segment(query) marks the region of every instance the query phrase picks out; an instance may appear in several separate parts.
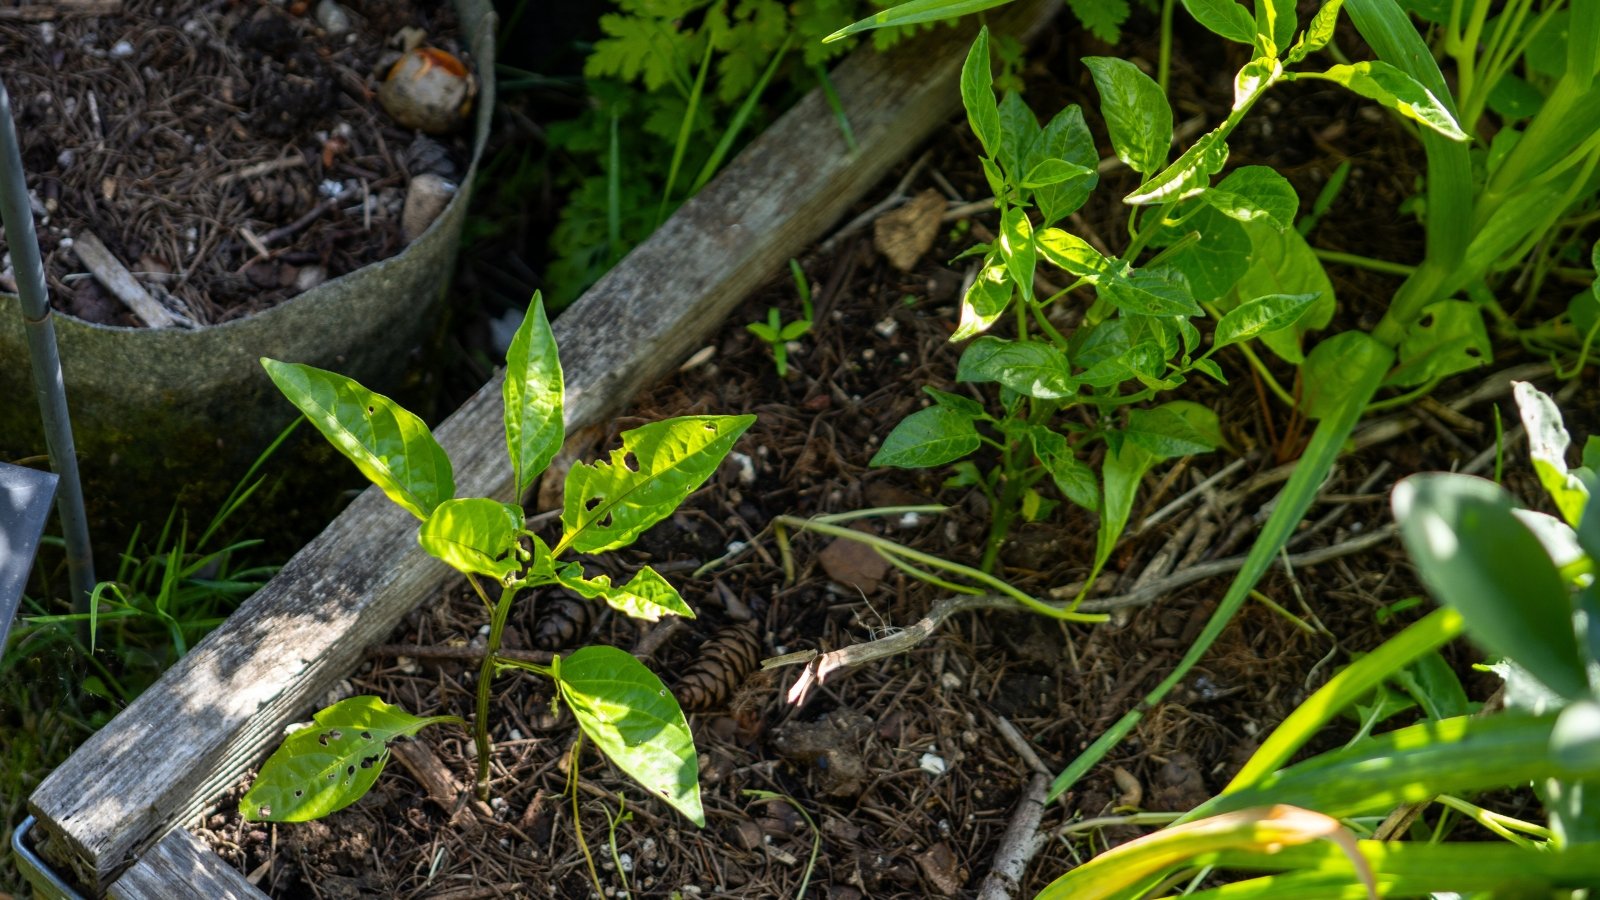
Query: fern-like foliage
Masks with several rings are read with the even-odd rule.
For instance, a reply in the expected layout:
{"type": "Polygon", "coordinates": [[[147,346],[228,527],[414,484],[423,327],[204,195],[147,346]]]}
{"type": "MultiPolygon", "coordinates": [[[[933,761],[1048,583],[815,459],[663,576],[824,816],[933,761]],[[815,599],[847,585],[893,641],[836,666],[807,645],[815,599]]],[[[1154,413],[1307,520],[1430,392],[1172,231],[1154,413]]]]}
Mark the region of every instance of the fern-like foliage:
{"type": "Polygon", "coordinates": [[[1128,0],[1067,0],[1068,5],[1074,15],[1085,28],[1098,39],[1109,44],[1115,44],[1120,41],[1121,27],[1128,17],[1130,12],[1128,0]]]}

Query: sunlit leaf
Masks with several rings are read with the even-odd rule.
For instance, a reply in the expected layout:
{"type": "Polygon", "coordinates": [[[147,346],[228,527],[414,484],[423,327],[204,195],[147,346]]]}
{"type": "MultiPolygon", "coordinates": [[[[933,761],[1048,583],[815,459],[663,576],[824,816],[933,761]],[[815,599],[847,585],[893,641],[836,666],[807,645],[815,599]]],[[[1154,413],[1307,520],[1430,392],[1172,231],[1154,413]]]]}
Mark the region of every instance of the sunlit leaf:
{"type": "Polygon", "coordinates": [[[521,497],[558,451],[564,439],[563,400],[564,383],[556,345],[540,296],[537,292],[529,309],[514,337],[507,354],[507,366],[502,387],[506,441],[513,468],[517,497],[521,497]]]}
{"type": "Polygon", "coordinates": [[[373,696],[355,696],[339,702],[316,713],[312,725],[291,733],[263,765],[254,784],[239,802],[240,814],[249,821],[299,822],[316,819],[343,808],[361,798],[372,786],[389,758],[388,742],[410,736],[430,724],[462,721],[455,716],[416,717],[373,696]]]}
{"type": "Polygon", "coordinates": [[[487,575],[498,580],[519,569],[521,565],[516,553],[519,533],[524,526],[524,516],[521,507],[484,498],[469,498],[448,500],[435,508],[419,529],[418,541],[427,552],[461,572],[487,575]]]}

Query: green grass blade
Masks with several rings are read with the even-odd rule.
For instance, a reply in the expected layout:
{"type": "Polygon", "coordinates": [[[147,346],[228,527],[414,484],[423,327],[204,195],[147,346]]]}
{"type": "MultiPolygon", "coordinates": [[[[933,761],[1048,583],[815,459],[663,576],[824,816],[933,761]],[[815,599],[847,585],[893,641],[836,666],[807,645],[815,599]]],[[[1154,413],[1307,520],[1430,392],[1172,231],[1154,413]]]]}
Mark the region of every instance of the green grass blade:
{"type": "Polygon", "coordinates": [[[665,218],[668,207],[694,127],[703,95],[707,76],[711,66],[712,42],[708,39],[703,58],[687,101],[687,105],[674,148],[667,179],[658,209],[656,228],[665,218]]]}
{"type": "Polygon", "coordinates": [[[774,55],[767,67],[739,106],[710,156],[705,163],[689,189],[689,195],[694,195],[720,170],[738,135],[747,123],[781,62],[785,59],[793,41],[793,33],[789,33],[774,55]]]}
{"type": "Polygon", "coordinates": [[[826,69],[819,64],[816,68],[819,84],[839,126],[841,134],[849,151],[853,153],[859,152],[859,147],[852,127],[847,116],[840,98],[833,86],[826,69]]]}
{"type": "Polygon", "coordinates": [[[1122,740],[1187,674],[1214,642],[1272,564],[1306,512],[1387,369],[1391,354],[1375,345],[1366,348],[1366,356],[1351,374],[1350,389],[1342,404],[1330,408],[1317,427],[1295,471],[1277,498],[1275,507],[1248,554],[1244,564],[1207,625],[1171,674],[1070,764],[1052,783],[1046,802],[1054,801],[1122,740]]]}
{"type": "Polygon", "coordinates": [[[1352,703],[1425,654],[1446,644],[1463,631],[1463,618],[1453,609],[1438,609],[1337,674],[1293,711],[1271,734],[1224,790],[1224,794],[1248,787],[1279,768],[1319,730],[1352,703]]]}
{"type": "MultiPolygon", "coordinates": [[[[1383,896],[1419,896],[1437,892],[1476,893],[1519,892],[1537,887],[1548,890],[1592,886],[1600,877],[1600,845],[1577,845],[1560,852],[1526,849],[1507,844],[1484,842],[1431,844],[1408,842],[1359,841],[1358,850],[1372,867],[1383,896]]],[[[1230,850],[1207,857],[1207,862],[1229,870],[1282,871],[1291,873],[1245,880],[1187,895],[1187,900],[1329,900],[1333,898],[1363,898],[1367,896],[1341,852],[1327,843],[1286,846],[1272,854],[1261,854],[1230,850]]]]}
{"type": "Polygon", "coordinates": [[[879,28],[909,25],[958,17],[1004,5],[1011,0],[911,0],[858,21],[823,38],[824,43],[834,42],[858,33],[879,28]]]}
{"type": "Polygon", "coordinates": [[[626,251],[621,234],[621,160],[619,130],[619,115],[613,111],[610,122],[607,172],[607,234],[610,257],[613,261],[620,260],[626,251]]]}

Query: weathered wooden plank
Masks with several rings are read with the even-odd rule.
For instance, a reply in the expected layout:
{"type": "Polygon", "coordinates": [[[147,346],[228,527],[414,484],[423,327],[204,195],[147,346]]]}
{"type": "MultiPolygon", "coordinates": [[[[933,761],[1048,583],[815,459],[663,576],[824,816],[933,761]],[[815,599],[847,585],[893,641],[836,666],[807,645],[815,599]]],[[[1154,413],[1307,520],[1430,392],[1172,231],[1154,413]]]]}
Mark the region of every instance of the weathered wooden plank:
{"type": "Polygon", "coordinates": [[[168,833],[107,888],[107,896],[113,900],[266,900],[267,896],[196,837],[185,830],[179,829],[168,833]]]}
{"type": "MultiPolygon", "coordinates": [[[[365,492],[243,607],[51,775],[31,798],[45,855],[88,887],[100,892],[152,841],[200,812],[276,744],[284,726],[304,713],[412,608],[446,577],[447,569],[416,548],[413,520],[374,489],[365,492]]],[[[613,413],[700,344],[742,298],[847,211],[849,206],[958,107],[957,79],[971,28],[937,30],[884,56],[862,51],[840,65],[832,77],[862,150],[849,154],[827,102],[814,93],[791,110],[556,322],[566,375],[568,433],[613,413]]],[[[508,497],[511,490],[500,425],[500,381],[492,380],[437,430],[455,462],[459,495],[508,497]]],[[[1016,33],[1032,32],[1046,21],[1058,3],[1043,0],[1008,7],[995,26],[1016,33]]]]}

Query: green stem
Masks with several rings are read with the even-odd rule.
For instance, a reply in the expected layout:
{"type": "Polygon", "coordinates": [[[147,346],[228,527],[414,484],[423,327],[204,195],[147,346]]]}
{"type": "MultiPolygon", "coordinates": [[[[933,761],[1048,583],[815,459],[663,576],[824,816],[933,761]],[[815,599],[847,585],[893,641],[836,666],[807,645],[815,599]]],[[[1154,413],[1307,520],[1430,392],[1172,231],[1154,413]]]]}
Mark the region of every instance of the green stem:
{"type": "Polygon", "coordinates": [[[1019,444],[1014,441],[1007,441],[1002,456],[999,497],[993,508],[989,531],[980,565],[983,572],[992,573],[997,562],[999,553],[1019,509],[1025,487],[1022,466],[1018,464],[1019,444]]]}
{"type": "Polygon", "coordinates": [[[1382,273],[1403,276],[1411,276],[1417,267],[1354,254],[1312,247],[1314,255],[1323,260],[1352,266],[1382,273]]]}
{"type": "Polygon", "coordinates": [[[1170,96],[1169,86],[1173,23],[1175,0],[1163,0],[1161,15],[1161,25],[1158,58],[1157,81],[1163,96],[1170,96]]]}
{"type": "Polygon", "coordinates": [[[910,548],[879,536],[814,520],[788,516],[776,516],[772,523],[856,541],[882,551],[934,568],[941,569],[982,584],[1032,610],[1055,619],[1080,622],[1105,622],[1109,617],[1102,614],[1079,613],[1041,601],[989,573],[910,548]]]}
{"type": "MultiPolygon", "coordinates": [[[[491,754],[492,748],[488,731],[490,692],[498,661],[497,656],[509,612],[517,592],[513,587],[504,587],[494,609],[488,641],[478,675],[474,735],[478,763],[476,785],[476,795],[481,802],[489,800],[491,754]]],[[[480,598],[487,604],[488,599],[475,577],[469,574],[468,581],[480,598]]]]}

